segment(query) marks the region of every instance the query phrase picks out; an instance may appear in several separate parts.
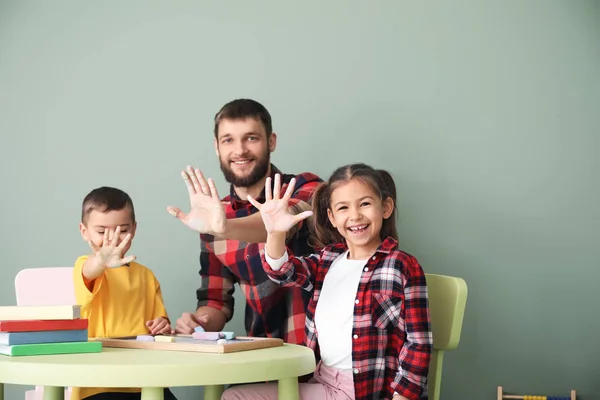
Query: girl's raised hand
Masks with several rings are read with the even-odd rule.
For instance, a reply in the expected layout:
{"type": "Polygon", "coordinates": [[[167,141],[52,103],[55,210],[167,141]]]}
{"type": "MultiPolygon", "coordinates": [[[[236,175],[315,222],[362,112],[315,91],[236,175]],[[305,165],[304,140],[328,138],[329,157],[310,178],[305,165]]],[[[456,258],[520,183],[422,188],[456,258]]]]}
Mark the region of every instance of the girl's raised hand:
{"type": "Polygon", "coordinates": [[[259,210],[264,223],[266,231],[270,234],[275,233],[284,233],[291,229],[296,224],[312,215],[312,211],[305,211],[295,215],[289,212],[289,201],[293,193],[296,180],[292,178],[288,185],[284,196],[280,199],[281,183],[281,179],[280,174],[276,174],[274,180],[273,191],[271,191],[271,178],[267,177],[265,185],[265,202],[262,204],[258,203],[252,196],[248,195],[248,201],[259,210]]]}

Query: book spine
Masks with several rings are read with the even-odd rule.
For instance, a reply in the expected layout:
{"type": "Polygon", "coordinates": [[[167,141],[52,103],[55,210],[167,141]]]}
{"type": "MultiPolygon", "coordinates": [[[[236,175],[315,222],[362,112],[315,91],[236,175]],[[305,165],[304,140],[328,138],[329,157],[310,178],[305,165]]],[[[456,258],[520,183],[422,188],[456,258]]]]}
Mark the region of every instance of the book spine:
{"type": "Polygon", "coordinates": [[[0,307],[0,320],[50,320],[75,319],[80,318],[80,311],[81,307],[78,305],[76,306],[6,306],[0,307]]]}
{"type": "Polygon", "coordinates": [[[16,320],[0,321],[0,332],[29,332],[38,331],[61,330],[79,330],[88,328],[88,319],[68,319],[66,320],[16,320]]]}
{"type": "Polygon", "coordinates": [[[54,343],[35,344],[15,345],[0,345],[0,354],[11,356],[46,355],[59,354],[93,353],[101,351],[103,345],[99,342],[89,342],[76,342],[54,343]]]}
{"type": "Polygon", "coordinates": [[[83,342],[88,340],[88,333],[87,328],[83,330],[48,331],[28,332],[20,332],[6,333],[0,336],[0,344],[13,345],[50,343],[71,342],[83,342]]]}

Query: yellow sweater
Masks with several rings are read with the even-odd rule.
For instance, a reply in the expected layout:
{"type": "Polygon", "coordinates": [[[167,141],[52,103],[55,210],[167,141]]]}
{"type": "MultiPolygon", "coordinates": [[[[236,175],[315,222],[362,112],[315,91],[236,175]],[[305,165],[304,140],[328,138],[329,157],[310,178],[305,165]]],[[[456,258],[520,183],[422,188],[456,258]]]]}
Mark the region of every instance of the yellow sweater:
{"type": "MultiPolygon", "coordinates": [[[[164,305],[160,285],[153,273],[147,267],[133,261],[129,266],[107,269],[103,275],[90,282],[82,274],[83,265],[89,256],[81,256],[76,260],[73,273],[76,301],[81,307],[82,318],[88,318],[88,338],[133,336],[137,335],[148,334],[147,321],[162,317],[169,319],[164,305]]],[[[103,392],[139,392],[141,388],[81,388],[73,387],[72,391],[71,400],[80,400],[92,395],[103,392]]]]}

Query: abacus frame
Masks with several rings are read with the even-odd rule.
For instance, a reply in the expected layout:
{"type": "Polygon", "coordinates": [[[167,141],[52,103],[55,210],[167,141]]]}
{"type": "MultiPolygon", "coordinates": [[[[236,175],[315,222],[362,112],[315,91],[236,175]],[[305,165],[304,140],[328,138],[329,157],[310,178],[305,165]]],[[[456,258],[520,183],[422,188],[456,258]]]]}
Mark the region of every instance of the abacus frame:
{"type": "MultiPolygon", "coordinates": [[[[509,395],[503,394],[503,390],[502,386],[498,386],[497,395],[497,400],[514,399],[524,400],[536,397],[536,395],[509,395]]],[[[576,390],[571,390],[570,397],[543,396],[537,395],[537,397],[546,398],[550,397],[551,398],[556,398],[562,400],[576,400],[576,390]]]]}

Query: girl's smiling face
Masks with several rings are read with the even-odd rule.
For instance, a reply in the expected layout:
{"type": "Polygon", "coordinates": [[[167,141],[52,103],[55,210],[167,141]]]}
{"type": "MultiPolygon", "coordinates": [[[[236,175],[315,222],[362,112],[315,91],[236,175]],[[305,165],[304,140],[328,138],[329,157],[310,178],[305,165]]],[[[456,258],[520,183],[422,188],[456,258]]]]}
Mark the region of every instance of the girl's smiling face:
{"type": "Polygon", "coordinates": [[[331,223],[345,239],[349,249],[349,259],[365,259],[371,256],[382,242],[380,233],[384,219],[389,218],[394,208],[393,200],[389,198],[382,201],[377,192],[360,179],[352,179],[347,182],[341,183],[332,190],[328,216],[331,223]]]}

